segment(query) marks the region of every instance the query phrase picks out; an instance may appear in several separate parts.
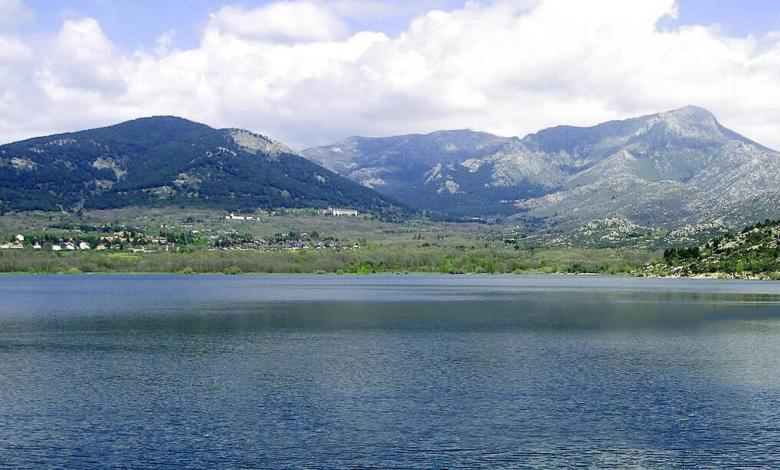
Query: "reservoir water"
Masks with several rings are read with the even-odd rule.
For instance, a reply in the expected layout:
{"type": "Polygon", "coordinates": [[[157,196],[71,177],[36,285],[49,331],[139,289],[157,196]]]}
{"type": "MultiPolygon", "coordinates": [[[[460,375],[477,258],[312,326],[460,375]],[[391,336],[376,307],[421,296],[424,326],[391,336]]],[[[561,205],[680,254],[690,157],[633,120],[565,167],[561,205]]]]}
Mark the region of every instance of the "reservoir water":
{"type": "Polygon", "coordinates": [[[0,276],[0,465],[7,467],[253,467],[276,468],[327,467],[415,467],[620,466],[765,466],[780,466],[780,283],[551,276],[0,276]]]}

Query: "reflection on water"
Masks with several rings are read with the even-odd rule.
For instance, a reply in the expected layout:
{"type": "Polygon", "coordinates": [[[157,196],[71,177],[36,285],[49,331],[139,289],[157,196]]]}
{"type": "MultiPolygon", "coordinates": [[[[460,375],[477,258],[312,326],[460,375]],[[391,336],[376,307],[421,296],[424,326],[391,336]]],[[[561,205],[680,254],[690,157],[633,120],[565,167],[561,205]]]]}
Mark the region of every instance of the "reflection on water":
{"type": "Polygon", "coordinates": [[[76,277],[0,277],[0,462],[9,466],[159,465],[276,467],[573,465],[608,466],[776,465],[780,435],[780,284],[768,283],[537,276],[395,276],[367,277],[247,276],[243,277],[80,276],[76,277]]]}

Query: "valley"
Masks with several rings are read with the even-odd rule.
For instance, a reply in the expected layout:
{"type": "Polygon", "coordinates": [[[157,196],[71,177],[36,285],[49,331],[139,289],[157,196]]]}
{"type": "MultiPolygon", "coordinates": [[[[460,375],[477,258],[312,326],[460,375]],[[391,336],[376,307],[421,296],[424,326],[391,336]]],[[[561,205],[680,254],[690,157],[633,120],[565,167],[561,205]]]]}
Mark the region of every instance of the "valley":
{"type": "Polygon", "coordinates": [[[0,243],[14,244],[18,234],[24,239],[19,249],[0,249],[0,272],[53,273],[109,272],[202,273],[331,273],[335,274],[410,273],[484,274],[507,273],[583,273],[628,274],[659,258],[658,251],[630,247],[567,247],[541,244],[527,238],[516,225],[434,221],[429,219],[409,219],[402,222],[387,221],[368,214],[351,217],[324,216],[314,209],[285,209],[253,212],[250,220],[233,220],[226,212],[212,209],[182,210],[175,208],[123,208],[107,210],[84,211],[79,215],[45,212],[8,213],[0,217],[0,243]],[[52,251],[52,247],[67,244],[75,248],[52,251]],[[89,244],[87,249],[77,249],[81,241],[89,244]]]}

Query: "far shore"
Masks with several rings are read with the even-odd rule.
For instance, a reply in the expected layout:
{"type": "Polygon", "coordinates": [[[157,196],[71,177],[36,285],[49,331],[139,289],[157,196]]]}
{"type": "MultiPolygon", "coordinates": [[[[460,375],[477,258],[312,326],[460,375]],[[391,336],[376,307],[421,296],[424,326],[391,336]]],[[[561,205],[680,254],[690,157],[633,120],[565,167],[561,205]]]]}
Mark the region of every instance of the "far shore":
{"type": "Polygon", "coordinates": [[[496,277],[500,276],[509,277],[573,277],[592,278],[596,277],[611,278],[637,278],[675,280],[741,281],[761,281],[778,282],[767,275],[754,275],[738,277],[724,273],[710,273],[691,276],[669,275],[648,275],[640,273],[622,273],[612,274],[583,272],[579,273],[553,273],[529,271],[525,272],[499,273],[449,273],[418,271],[384,271],[369,273],[321,272],[212,272],[162,272],[116,271],[84,272],[71,270],[55,272],[30,272],[26,271],[6,272],[0,272],[0,277],[28,276],[32,277],[41,276],[55,277],[84,276],[99,276],[103,277],[118,276],[140,276],[189,277],[207,276],[214,277],[247,276],[269,277],[273,276],[296,277],[370,277],[393,276],[426,277],[496,277]]]}

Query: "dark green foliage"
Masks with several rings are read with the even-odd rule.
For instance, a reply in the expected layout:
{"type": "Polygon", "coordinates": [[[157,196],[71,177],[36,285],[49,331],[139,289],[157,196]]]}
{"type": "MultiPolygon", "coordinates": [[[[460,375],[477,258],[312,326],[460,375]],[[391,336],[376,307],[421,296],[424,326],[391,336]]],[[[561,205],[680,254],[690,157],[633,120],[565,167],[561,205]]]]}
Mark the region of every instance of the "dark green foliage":
{"type": "Polygon", "coordinates": [[[386,198],[290,152],[282,151],[272,155],[245,149],[235,142],[228,131],[215,129],[176,117],[155,117],[135,120],[104,128],[25,140],[0,147],[0,210],[77,210],[81,207],[103,209],[130,206],[153,206],[210,207],[236,211],[259,208],[344,206],[388,216],[401,213],[403,209],[386,198]]]}
{"type": "Polygon", "coordinates": [[[680,248],[667,248],[664,252],[663,256],[665,261],[670,264],[675,262],[689,260],[698,258],[700,255],[700,251],[699,247],[695,246],[694,247],[680,248]]]}
{"type": "Polygon", "coordinates": [[[738,233],[717,237],[698,247],[678,248],[670,248],[664,251],[665,271],[685,275],[708,274],[722,274],[737,277],[752,277],[775,278],[780,272],[780,221],[765,220],[761,223],[746,227],[738,233]]]}

